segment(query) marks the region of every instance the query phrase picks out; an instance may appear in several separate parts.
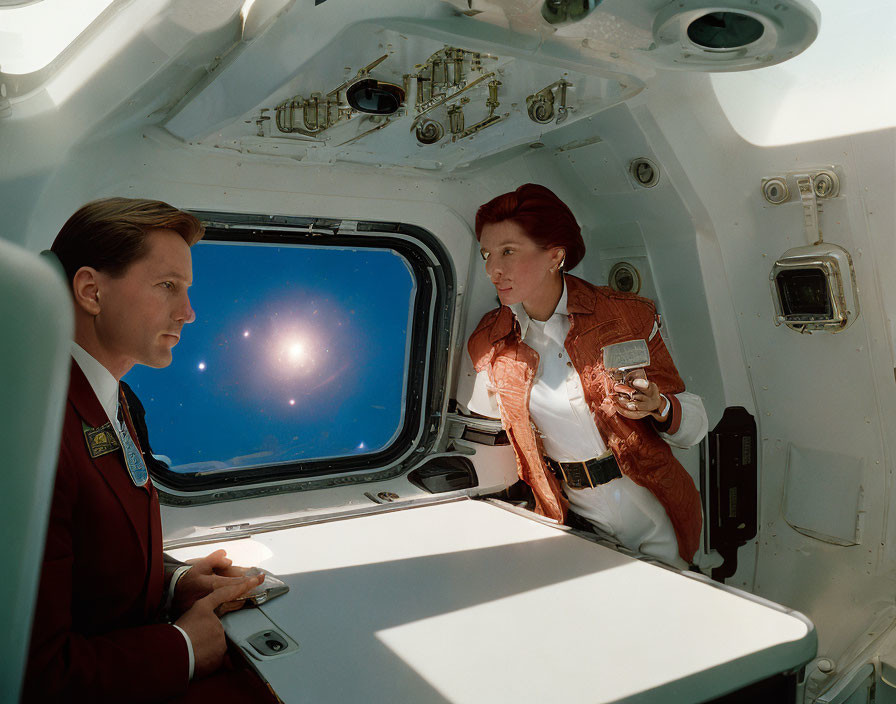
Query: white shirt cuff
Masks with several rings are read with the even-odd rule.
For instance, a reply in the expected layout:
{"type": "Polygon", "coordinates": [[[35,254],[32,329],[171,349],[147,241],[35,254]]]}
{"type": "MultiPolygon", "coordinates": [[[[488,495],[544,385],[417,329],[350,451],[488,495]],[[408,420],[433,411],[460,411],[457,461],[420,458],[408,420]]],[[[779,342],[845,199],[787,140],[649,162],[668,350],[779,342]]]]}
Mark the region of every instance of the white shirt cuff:
{"type": "Polygon", "coordinates": [[[659,433],[670,445],[684,449],[697,444],[706,434],[708,427],[708,421],[702,399],[698,396],[685,391],[675,395],[680,405],[681,420],[677,432],[673,434],[659,433]]]}
{"type": "Polygon", "coordinates": [[[187,646],[189,661],[189,680],[192,680],[195,662],[193,649],[191,641],[187,633],[180,627],[175,624],[171,624],[183,635],[187,646]]]}
{"type": "Polygon", "coordinates": [[[669,400],[666,396],[661,394],[661,398],[662,398],[665,404],[661,412],[661,416],[666,417],[667,422],[668,420],[667,415],[669,411],[671,406],[671,402],[669,400]]]}
{"type": "Polygon", "coordinates": [[[191,565],[184,565],[177,568],[170,579],[167,597],[165,604],[165,613],[170,613],[171,607],[172,605],[176,587],[178,581],[191,567],[191,565]]]}

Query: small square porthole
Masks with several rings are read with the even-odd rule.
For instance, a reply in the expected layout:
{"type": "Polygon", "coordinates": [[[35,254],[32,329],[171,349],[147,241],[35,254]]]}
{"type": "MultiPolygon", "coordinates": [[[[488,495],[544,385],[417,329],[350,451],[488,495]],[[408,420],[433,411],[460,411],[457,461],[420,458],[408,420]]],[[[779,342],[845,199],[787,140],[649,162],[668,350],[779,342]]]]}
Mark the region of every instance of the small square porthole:
{"type": "Polygon", "coordinates": [[[832,320],[834,315],[833,302],[826,272],[822,268],[807,267],[787,270],[783,270],[776,276],[775,281],[785,318],[808,320],[832,320]]]}
{"type": "Polygon", "coordinates": [[[783,324],[800,332],[811,332],[817,330],[836,332],[844,329],[858,317],[859,311],[858,295],[851,258],[847,251],[836,245],[822,244],[789,250],[777,260],[770,274],[770,279],[776,312],[775,325],[783,324]]]}

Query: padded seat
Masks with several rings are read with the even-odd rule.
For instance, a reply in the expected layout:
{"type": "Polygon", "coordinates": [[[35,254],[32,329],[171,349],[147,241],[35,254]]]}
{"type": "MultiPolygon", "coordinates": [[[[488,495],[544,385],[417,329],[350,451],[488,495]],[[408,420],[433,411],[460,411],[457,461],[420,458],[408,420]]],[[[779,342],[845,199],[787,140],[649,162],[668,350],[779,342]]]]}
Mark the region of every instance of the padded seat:
{"type": "Polygon", "coordinates": [[[0,426],[0,562],[4,569],[4,579],[0,580],[0,696],[2,702],[18,702],[27,651],[57,460],[70,365],[70,351],[73,328],[73,311],[67,285],[61,273],[49,261],[8,241],[0,239],[0,426]]]}

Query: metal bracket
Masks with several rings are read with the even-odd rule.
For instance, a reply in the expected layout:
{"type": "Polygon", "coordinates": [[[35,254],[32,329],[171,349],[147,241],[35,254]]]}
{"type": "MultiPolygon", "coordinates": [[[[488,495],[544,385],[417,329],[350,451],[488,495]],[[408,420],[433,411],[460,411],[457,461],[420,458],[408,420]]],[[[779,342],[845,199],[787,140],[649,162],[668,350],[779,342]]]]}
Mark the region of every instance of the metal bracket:
{"type": "Polygon", "coordinates": [[[796,177],[803,210],[803,225],[809,244],[820,244],[823,240],[819,222],[819,213],[823,207],[816,198],[815,187],[815,180],[813,174],[801,174],[796,177]]]}
{"type": "Polygon", "coordinates": [[[791,186],[796,186],[799,178],[809,176],[813,178],[813,190],[818,199],[830,199],[838,196],[840,192],[840,178],[838,174],[839,168],[835,166],[826,166],[821,168],[796,172],[788,172],[782,175],[766,177],[761,180],[760,189],[765,200],[776,206],[790,201],[791,186]]]}
{"type": "Polygon", "coordinates": [[[835,166],[830,166],[810,171],[790,172],[782,175],[763,178],[759,187],[765,200],[772,205],[784,204],[791,200],[791,192],[798,192],[803,209],[803,224],[809,244],[817,244],[823,241],[820,224],[819,216],[823,211],[823,201],[840,195],[840,179],[835,166]]]}

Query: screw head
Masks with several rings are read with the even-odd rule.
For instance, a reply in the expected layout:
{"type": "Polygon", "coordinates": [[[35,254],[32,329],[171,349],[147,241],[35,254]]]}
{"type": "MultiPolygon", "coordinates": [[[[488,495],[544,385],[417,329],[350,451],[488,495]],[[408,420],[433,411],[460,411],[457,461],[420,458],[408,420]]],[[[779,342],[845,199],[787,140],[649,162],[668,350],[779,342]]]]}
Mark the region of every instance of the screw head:
{"type": "Polygon", "coordinates": [[[814,190],[817,197],[822,198],[826,198],[833,197],[839,189],[839,184],[836,175],[830,172],[821,172],[814,178],[814,190]]]}

